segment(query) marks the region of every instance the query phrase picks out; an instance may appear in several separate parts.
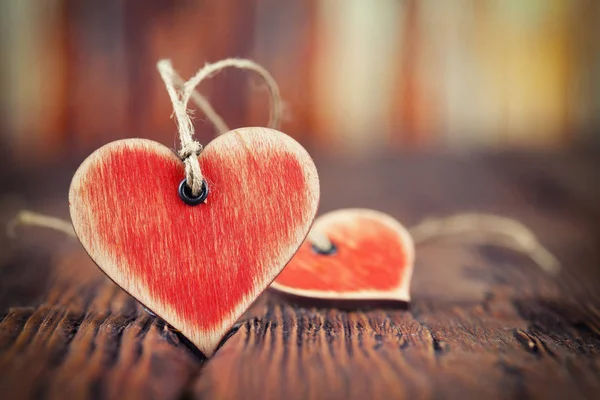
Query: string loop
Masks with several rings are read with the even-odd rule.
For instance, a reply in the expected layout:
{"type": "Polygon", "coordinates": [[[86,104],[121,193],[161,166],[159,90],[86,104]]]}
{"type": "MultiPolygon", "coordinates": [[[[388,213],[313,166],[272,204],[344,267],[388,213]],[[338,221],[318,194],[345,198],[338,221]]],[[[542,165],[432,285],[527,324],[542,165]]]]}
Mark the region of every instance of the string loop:
{"type": "Polygon", "coordinates": [[[178,130],[181,148],[178,154],[184,163],[186,182],[194,196],[198,196],[202,189],[203,176],[198,159],[199,154],[202,150],[202,145],[193,139],[194,129],[190,114],[187,108],[190,98],[204,112],[209,120],[213,123],[219,134],[229,131],[227,125],[210,104],[196,89],[199,84],[224,69],[229,67],[250,70],[258,74],[265,82],[270,94],[270,109],[269,128],[278,129],[281,119],[283,106],[278,87],[275,80],[265,68],[250,60],[244,59],[230,58],[206,65],[187,81],[183,80],[173,68],[170,60],[160,60],[157,64],[157,68],[162,78],[173,105],[173,112],[178,130]]]}
{"type": "Polygon", "coordinates": [[[186,147],[181,149],[178,153],[179,157],[183,160],[184,160],[192,156],[194,156],[198,157],[202,151],[203,150],[203,146],[198,142],[196,141],[192,141],[194,142],[189,143],[186,147]]]}

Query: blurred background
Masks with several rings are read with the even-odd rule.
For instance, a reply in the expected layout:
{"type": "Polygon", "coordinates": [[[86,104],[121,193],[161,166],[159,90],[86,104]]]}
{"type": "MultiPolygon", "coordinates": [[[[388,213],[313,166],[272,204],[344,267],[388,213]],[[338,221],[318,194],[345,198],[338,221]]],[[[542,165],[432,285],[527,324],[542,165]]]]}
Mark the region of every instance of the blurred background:
{"type": "MultiPolygon", "coordinates": [[[[206,63],[230,57],[250,58],[268,69],[279,84],[286,108],[281,130],[297,139],[315,159],[321,183],[320,213],[347,207],[364,207],[386,212],[409,227],[425,218],[470,211],[492,213],[516,219],[531,229],[564,266],[560,281],[568,282],[570,294],[589,293],[600,304],[600,7],[600,0],[57,0],[0,0],[0,247],[0,273],[9,248],[21,245],[25,254],[41,258],[30,265],[46,265],[47,252],[35,251],[42,243],[53,251],[63,237],[41,229],[22,230],[16,241],[3,240],[1,229],[22,208],[68,219],[68,188],[75,169],[94,149],[113,140],[130,137],[150,138],[175,149],[179,145],[170,101],[155,64],[168,57],[186,80],[206,63]]],[[[518,285],[504,274],[522,271],[529,261],[506,252],[437,244],[419,249],[413,289],[419,298],[482,299],[494,284],[526,294],[536,283],[524,277],[518,285]]],[[[267,125],[269,110],[268,93],[254,74],[229,68],[198,87],[231,127],[267,125]]],[[[197,139],[206,145],[216,134],[213,125],[199,112],[194,113],[197,139]]],[[[22,265],[14,263],[12,271],[19,277],[22,265]]],[[[536,288],[549,297],[554,292],[536,288]]],[[[35,292],[25,284],[23,292],[35,292]]]]}
{"type": "MultiPolygon", "coordinates": [[[[17,163],[51,162],[68,157],[79,159],[103,143],[122,137],[146,137],[174,147],[177,143],[171,105],[154,64],[161,58],[171,58],[175,67],[186,79],[205,63],[232,56],[251,58],[266,67],[279,83],[287,107],[282,129],[308,147],[322,152],[360,154],[389,149],[562,149],[598,141],[600,122],[600,2],[596,0],[384,0],[306,1],[102,0],[4,0],[0,2],[1,143],[5,153],[17,163]]],[[[229,69],[199,87],[232,127],[267,124],[267,94],[250,73],[229,69]]],[[[212,125],[198,112],[195,124],[199,139],[205,143],[215,134],[212,125]]]]}

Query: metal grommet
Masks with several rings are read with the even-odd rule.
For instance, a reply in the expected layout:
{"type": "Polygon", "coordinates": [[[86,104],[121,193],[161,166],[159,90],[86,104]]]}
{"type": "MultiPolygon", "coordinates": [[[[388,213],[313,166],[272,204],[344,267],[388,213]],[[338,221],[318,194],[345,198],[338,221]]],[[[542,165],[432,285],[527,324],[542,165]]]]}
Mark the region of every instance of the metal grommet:
{"type": "Polygon", "coordinates": [[[187,204],[193,206],[203,203],[206,199],[208,195],[209,191],[207,183],[203,178],[202,183],[202,188],[199,194],[196,196],[192,195],[190,187],[187,184],[186,179],[183,179],[180,184],[178,189],[179,197],[187,204]]]}
{"type": "Polygon", "coordinates": [[[333,255],[337,253],[337,247],[332,242],[331,245],[328,249],[323,249],[319,248],[313,244],[312,245],[312,250],[316,253],[320,255],[327,255],[325,256],[333,255]]]}

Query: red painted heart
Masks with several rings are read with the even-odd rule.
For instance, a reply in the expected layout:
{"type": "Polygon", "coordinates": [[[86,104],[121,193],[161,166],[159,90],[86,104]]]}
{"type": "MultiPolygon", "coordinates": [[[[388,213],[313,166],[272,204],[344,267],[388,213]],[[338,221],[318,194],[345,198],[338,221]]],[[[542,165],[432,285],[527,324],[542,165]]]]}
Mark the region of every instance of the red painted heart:
{"type": "Polygon", "coordinates": [[[363,209],[346,209],[336,211],[323,215],[316,219],[313,228],[326,235],[336,249],[334,253],[327,255],[317,253],[307,240],[270,287],[276,290],[299,296],[324,299],[370,299],[410,301],[409,288],[412,275],[414,258],[414,245],[410,235],[400,223],[388,215],[376,211],[363,209]]]}
{"type": "Polygon", "coordinates": [[[184,177],[183,164],[171,150],[156,142],[140,139],[127,139],[108,144],[96,151],[84,161],[74,176],[69,193],[70,209],[74,229],[83,246],[97,264],[112,280],[185,335],[206,355],[211,355],[225,333],[276,276],[297,250],[307,234],[317,209],[319,192],[317,171],[309,155],[297,142],[280,132],[263,128],[243,128],[226,133],[207,145],[198,159],[210,193],[205,203],[194,206],[186,205],[178,196],[178,186],[184,177]]]}

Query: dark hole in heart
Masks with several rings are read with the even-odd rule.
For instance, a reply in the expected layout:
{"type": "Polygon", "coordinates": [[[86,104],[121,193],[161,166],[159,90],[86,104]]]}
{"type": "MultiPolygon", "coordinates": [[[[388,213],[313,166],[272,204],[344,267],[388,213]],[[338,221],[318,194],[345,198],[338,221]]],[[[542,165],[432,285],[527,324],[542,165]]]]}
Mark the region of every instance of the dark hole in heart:
{"type": "Polygon", "coordinates": [[[333,255],[337,253],[337,246],[333,243],[332,242],[330,247],[326,249],[319,248],[319,247],[313,244],[311,245],[312,249],[316,254],[329,256],[333,255]]]}
{"type": "Polygon", "coordinates": [[[202,182],[202,188],[199,194],[196,196],[193,195],[191,189],[187,183],[186,179],[183,179],[179,186],[178,191],[180,198],[187,204],[193,206],[203,203],[206,199],[208,195],[209,191],[208,185],[204,179],[202,182]]]}

